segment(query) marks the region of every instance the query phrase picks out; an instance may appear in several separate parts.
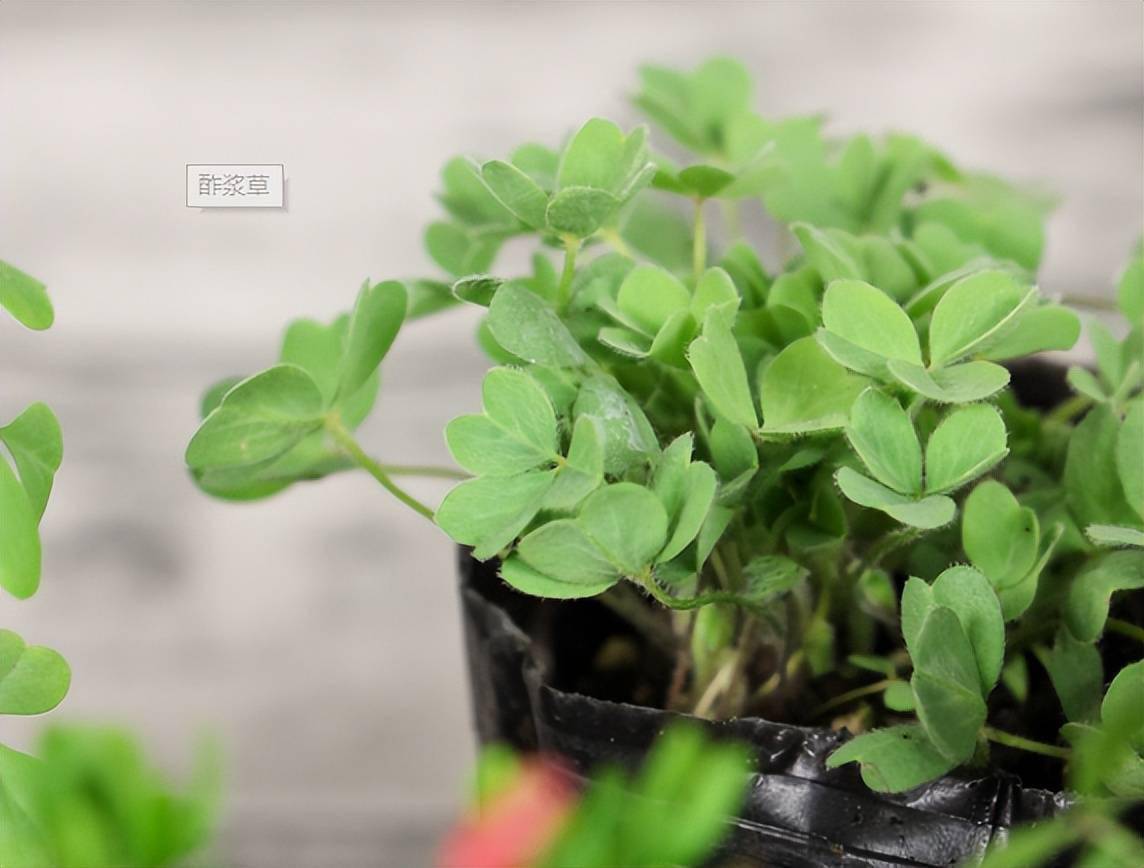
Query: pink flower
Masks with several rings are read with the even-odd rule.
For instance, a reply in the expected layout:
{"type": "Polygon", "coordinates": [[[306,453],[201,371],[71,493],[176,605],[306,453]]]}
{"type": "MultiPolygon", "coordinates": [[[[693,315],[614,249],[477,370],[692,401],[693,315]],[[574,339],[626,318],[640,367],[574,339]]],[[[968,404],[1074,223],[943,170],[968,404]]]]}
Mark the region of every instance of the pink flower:
{"type": "Polygon", "coordinates": [[[554,765],[534,759],[524,766],[512,786],[463,819],[446,838],[438,857],[437,868],[526,868],[534,863],[554,840],[577,802],[577,796],[566,776],[554,765]]]}

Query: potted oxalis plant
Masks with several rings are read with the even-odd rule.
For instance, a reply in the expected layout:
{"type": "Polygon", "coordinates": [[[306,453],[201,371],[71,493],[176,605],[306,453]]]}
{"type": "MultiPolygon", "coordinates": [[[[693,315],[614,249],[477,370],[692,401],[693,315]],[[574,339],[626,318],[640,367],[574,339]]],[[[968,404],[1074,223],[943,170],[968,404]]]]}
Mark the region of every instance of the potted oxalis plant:
{"type": "Polygon", "coordinates": [[[1090,325],[1097,367],[1064,369],[1026,356],[1075,345],[1080,319],[1036,286],[1047,201],[995,178],[969,172],[912,136],[826,138],[818,118],[767,120],[751,110],[751,83],[738,63],[715,59],[690,73],[646,67],[636,104],[689,155],[681,163],[648,151],[647,132],[590,119],[558,150],[527,143],[505,160],[452,160],[443,171],[445,219],[427,229],[427,250],[450,279],[366,283],[352,312],[327,325],[300,319],[287,329],[278,365],[210,389],[186,459],[200,487],[223,499],[250,500],[344,468],[358,467],[461,544],[466,624],[481,737],[562,752],[584,768],[602,759],[635,761],[675,714],[711,719],[710,729],[752,744],[755,780],[725,851],[771,864],[946,864],[975,857],[1022,822],[1037,822],[995,858],[1023,865],[1088,846],[1090,864],[1138,864],[1134,806],[1144,787],[1144,401],[1141,397],[1144,267],[1138,250],[1119,280],[1117,306],[1128,324],[1090,325]],[[433,509],[397,483],[404,468],[372,459],[353,435],[378,393],[378,367],[404,322],[458,303],[487,308],[477,337],[495,364],[483,381],[483,412],[450,421],[444,437],[465,478],[433,509]],[[493,276],[501,244],[523,236],[539,245],[527,275],[493,276]],[[744,228],[742,205],[762,201],[765,220],[744,228]]]}

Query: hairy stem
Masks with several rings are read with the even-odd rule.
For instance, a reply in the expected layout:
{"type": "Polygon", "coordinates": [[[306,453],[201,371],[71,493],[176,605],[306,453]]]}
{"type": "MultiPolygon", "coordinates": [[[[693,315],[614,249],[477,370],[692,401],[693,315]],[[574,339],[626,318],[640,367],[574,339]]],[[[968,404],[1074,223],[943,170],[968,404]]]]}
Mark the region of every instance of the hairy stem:
{"type": "Polygon", "coordinates": [[[564,240],[564,260],[563,269],[557,293],[557,308],[561,311],[565,310],[571,300],[573,278],[575,273],[575,263],[581,244],[581,239],[568,235],[564,240]]]}
{"type": "Polygon", "coordinates": [[[656,615],[654,611],[648,608],[638,594],[625,581],[599,596],[599,601],[625,620],[655,646],[669,656],[675,655],[677,645],[675,637],[669,625],[656,615]]]}
{"type": "Polygon", "coordinates": [[[434,518],[434,511],[400,487],[391,478],[384,465],[377,462],[364,452],[353,436],[336,417],[331,417],[326,424],[326,429],[337,443],[356,464],[367,472],[400,501],[432,522],[434,518]]]}
{"type": "Polygon", "coordinates": [[[988,726],[983,729],[984,736],[991,741],[1011,747],[1060,759],[1068,759],[1071,754],[1069,749],[1029,739],[988,726]]]}

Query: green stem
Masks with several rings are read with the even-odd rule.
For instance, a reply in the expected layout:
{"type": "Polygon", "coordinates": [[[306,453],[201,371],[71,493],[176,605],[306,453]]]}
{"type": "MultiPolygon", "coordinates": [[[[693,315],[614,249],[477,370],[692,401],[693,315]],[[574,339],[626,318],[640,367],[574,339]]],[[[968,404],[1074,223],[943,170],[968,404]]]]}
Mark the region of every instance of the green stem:
{"type": "Polygon", "coordinates": [[[326,424],[326,429],[337,443],[358,466],[365,470],[400,501],[432,522],[434,518],[434,511],[405,491],[392,480],[385,467],[374,460],[364,452],[354,438],[336,417],[331,417],[326,424]]]}
{"type": "Polygon", "coordinates": [[[462,481],[472,478],[468,473],[451,468],[427,465],[379,464],[383,471],[391,476],[417,476],[427,478],[435,478],[462,481]]]}
{"type": "Polygon", "coordinates": [[[1144,628],[1118,618],[1113,618],[1109,617],[1106,622],[1107,628],[1112,631],[1144,643],[1144,628]]]}
{"type": "Polygon", "coordinates": [[[839,706],[844,705],[856,699],[884,691],[894,681],[891,679],[886,679],[854,689],[839,695],[822,704],[812,711],[810,716],[812,720],[825,712],[839,706]]]}
{"type": "Polygon", "coordinates": [[[759,607],[747,595],[731,591],[716,590],[700,594],[693,597],[674,597],[660,589],[652,575],[646,575],[642,577],[637,577],[652,597],[669,608],[677,610],[692,610],[709,604],[722,603],[739,606],[748,610],[757,611],[759,607]]]}
{"type": "Polygon", "coordinates": [[[982,730],[988,740],[1011,747],[1060,759],[1068,759],[1071,754],[1069,750],[1065,748],[1029,739],[987,726],[982,730]]]}
{"type": "Polygon", "coordinates": [[[1053,423],[1067,423],[1074,417],[1088,408],[1093,402],[1091,398],[1085,395],[1074,395],[1051,411],[1047,416],[1047,420],[1053,423]]]}
{"type": "Polygon", "coordinates": [[[877,567],[882,561],[896,550],[920,537],[923,532],[914,528],[903,528],[888,534],[872,547],[865,559],[863,566],[871,569],[877,567]]]}
{"type": "Polygon", "coordinates": [[[669,656],[673,656],[677,649],[677,642],[669,625],[658,616],[657,612],[647,606],[645,602],[629,583],[621,582],[597,598],[602,603],[633,626],[653,644],[669,656]]]}
{"type": "Polygon", "coordinates": [[[581,244],[581,239],[571,236],[564,236],[564,249],[565,253],[562,273],[557,293],[557,308],[561,311],[565,310],[571,300],[573,278],[575,273],[575,263],[581,244]]]}
{"type": "Polygon", "coordinates": [[[698,197],[695,200],[693,239],[693,266],[694,278],[697,283],[706,268],[706,256],[707,252],[706,231],[703,209],[705,200],[698,197]]]}

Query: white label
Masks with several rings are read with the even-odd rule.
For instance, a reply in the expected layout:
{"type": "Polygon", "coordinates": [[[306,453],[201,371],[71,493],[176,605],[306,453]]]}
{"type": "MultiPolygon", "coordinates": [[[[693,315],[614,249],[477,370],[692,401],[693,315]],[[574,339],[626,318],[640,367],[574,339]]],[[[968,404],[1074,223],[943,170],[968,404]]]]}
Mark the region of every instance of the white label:
{"type": "Polygon", "coordinates": [[[247,208],[254,207],[280,208],[284,206],[284,166],[280,164],[187,164],[186,169],[186,207],[220,208],[237,207],[247,208]]]}

